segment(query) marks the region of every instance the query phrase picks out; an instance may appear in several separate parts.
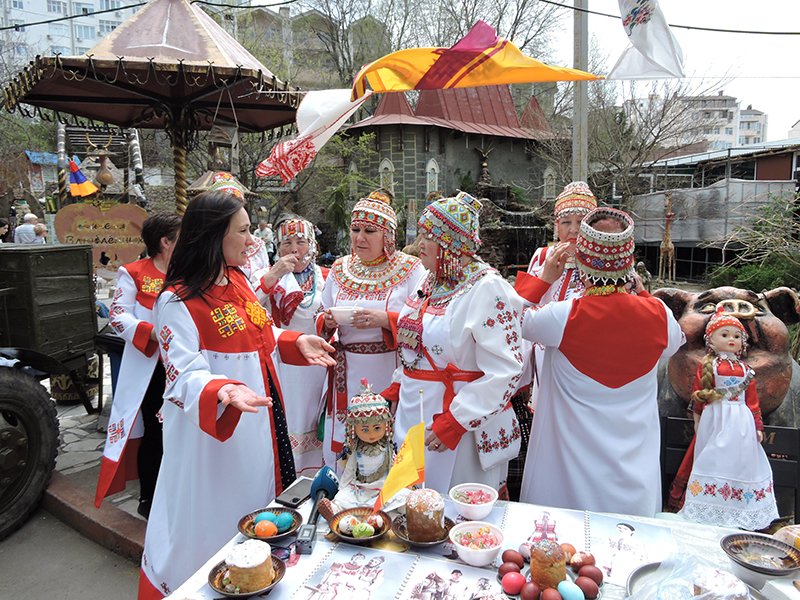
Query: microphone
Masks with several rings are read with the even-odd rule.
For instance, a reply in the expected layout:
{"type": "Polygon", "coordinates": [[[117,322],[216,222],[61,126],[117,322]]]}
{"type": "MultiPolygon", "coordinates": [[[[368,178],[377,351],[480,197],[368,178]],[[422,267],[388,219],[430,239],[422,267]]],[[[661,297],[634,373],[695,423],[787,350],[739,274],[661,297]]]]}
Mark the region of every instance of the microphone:
{"type": "Polygon", "coordinates": [[[298,554],[312,554],[316,536],[316,524],[319,516],[318,503],[324,498],[333,498],[337,494],[339,487],[339,481],[334,471],[329,466],[323,466],[316,475],[312,483],[310,495],[313,500],[312,509],[308,521],[299,528],[296,541],[296,547],[298,554]]]}

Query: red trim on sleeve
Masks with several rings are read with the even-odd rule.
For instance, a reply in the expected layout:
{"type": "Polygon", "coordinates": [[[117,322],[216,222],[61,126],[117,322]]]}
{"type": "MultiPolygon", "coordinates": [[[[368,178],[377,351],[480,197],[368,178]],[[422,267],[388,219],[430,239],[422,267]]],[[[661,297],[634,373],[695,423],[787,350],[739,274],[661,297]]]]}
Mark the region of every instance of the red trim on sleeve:
{"type": "Polygon", "coordinates": [[[199,425],[202,430],[216,439],[223,442],[231,437],[242,414],[239,410],[232,406],[226,406],[221,416],[217,418],[218,394],[220,388],[227,384],[241,384],[237,381],[226,379],[213,379],[203,388],[199,400],[199,425]]]}
{"type": "Polygon", "coordinates": [[[134,334],[133,343],[134,347],[149,358],[158,350],[158,343],[150,337],[151,333],[154,328],[153,324],[142,320],[137,326],[134,334]]]}
{"type": "Polygon", "coordinates": [[[643,289],[637,293],[638,296],[642,298],[649,298],[652,296],[651,295],[647,290],[643,289]]]}
{"type": "Polygon", "coordinates": [[[760,407],[760,403],[757,395],[755,379],[750,381],[750,382],[745,392],[745,400],[746,404],[752,413],[755,421],[756,431],[763,431],[764,427],[760,407]]]}
{"type": "Polygon", "coordinates": [[[380,395],[385,399],[390,402],[399,402],[400,382],[392,382],[386,389],[382,391],[380,395]]]}
{"type": "Polygon", "coordinates": [[[515,291],[524,299],[534,304],[538,304],[541,300],[543,296],[549,289],[552,284],[547,282],[536,276],[518,270],[514,286],[515,291]]]}
{"type": "Polygon", "coordinates": [[[397,325],[399,317],[399,312],[387,311],[389,325],[389,329],[382,329],[383,340],[390,349],[395,350],[397,347],[397,325]]]}
{"type": "Polygon", "coordinates": [[[443,444],[444,443],[449,449],[454,450],[467,430],[461,426],[449,411],[435,415],[433,418],[432,430],[443,444]]]}
{"type": "Polygon", "coordinates": [[[283,333],[280,334],[277,341],[278,350],[282,361],[287,364],[299,366],[307,366],[309,363],[296,346],[297,339],[304,333],[287,330],[283,330],[283,333]]]}

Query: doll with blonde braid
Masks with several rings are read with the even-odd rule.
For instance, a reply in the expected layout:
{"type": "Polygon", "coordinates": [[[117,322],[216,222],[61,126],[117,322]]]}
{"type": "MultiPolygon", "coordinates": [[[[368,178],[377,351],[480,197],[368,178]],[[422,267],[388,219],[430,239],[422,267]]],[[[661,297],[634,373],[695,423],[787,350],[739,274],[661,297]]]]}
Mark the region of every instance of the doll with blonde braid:
{"type": "Polygon", "coordinates": [[[778,516],[774,493],[772,473],[766,454],[760,444],[763,440],[763,427],[755,383],[755,373],[741,358],[746,352],[748,332],[738,319],[719,308],[707,325],[704,337],[708,351],[697,371],[691,403],[696,430],[692,470],[686,486],[685,501],[680,514],[691,520],[721,526],[758,530],[768,527],[778,516]]]}

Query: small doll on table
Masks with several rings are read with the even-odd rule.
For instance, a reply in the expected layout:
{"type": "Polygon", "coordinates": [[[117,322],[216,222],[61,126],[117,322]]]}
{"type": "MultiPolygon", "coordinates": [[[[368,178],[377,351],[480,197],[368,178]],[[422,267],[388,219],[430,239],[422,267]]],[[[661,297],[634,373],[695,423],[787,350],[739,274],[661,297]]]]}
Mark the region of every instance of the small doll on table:
{"type": "MultiPolygon", "coordinates": [[[[747,331],[738,319],[719,308],[707,325],[704,336],[707,353],[698,369],[693,389],[691,406],[695,423],[693,462],[687,483],[684,504],[680,514],[691,520],[721,526],[758,530],[768,527],[779,516],[774,495],[772,472],[765,452],[760,444],[763,440],[763,427],[753,371],[740,357],[746,353],[747,331]]],[[[691,446],[684,462],[690,460],[691,446]]]]}
{"type": "MultiPolygon", "coordinates": [[[[362,393],[350,399],[347,409],[345,449],[343,453],[346,457],[345,467],[339,480],[339,491],[332,500],[322,499],[319,504],[319,513],[329,521],[336,513],[352,508],[365,506],[372,507],[377,498],[395,458],[395,449],[392,440],[393,419],[388,402],[379,394],[372,391],[366,379],[362,379],[362,393]]],[[[403,489],[385,503],[383,510],[388,512],[404,505],[408,489],[403,489]]]]}

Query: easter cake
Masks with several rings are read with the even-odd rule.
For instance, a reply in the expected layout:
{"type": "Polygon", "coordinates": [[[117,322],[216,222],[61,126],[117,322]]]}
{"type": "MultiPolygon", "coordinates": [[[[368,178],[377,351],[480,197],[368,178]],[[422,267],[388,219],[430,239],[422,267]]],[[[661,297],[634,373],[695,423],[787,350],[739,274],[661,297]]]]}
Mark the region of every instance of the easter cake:
{"type": "Polygon", "coordinates": [[[730,573],[716,569],[710,568],[703,568],[695,571],[693,579],[693,590],[694,596],[701,596],[705,600],[749,600],[750,596],[749,591],[745,583],[730,573]]]}
{"type": "Polygon", "coordinates": [[[531,544],[530,553],[530,579],[542,589],[551,588],[556,588],[560,582],[566,578],[566,555],[559,544],[551,540],[543,539],[531,544]]]}
{"type": "Polygon", "coordinates": [[[407,531],[410,540],[418,542],[432,542],[439,541],[445,538],[447,534],[445,523],[444,511],[445,505],[442,496],[436,491],[430,488],[411,490],[406,499],[405,511],[407,522],[407,531]]]}
{"type": "Polygon", "coordinates": [[[227,578],[232,586],[238,589],[239,593],[247,593],[263,589],[271,583],[275,576],[271,554],[271,548],[269,544],[262,541],[250,539],[231,548],[225,560],[228,571],[227,578]]]}

